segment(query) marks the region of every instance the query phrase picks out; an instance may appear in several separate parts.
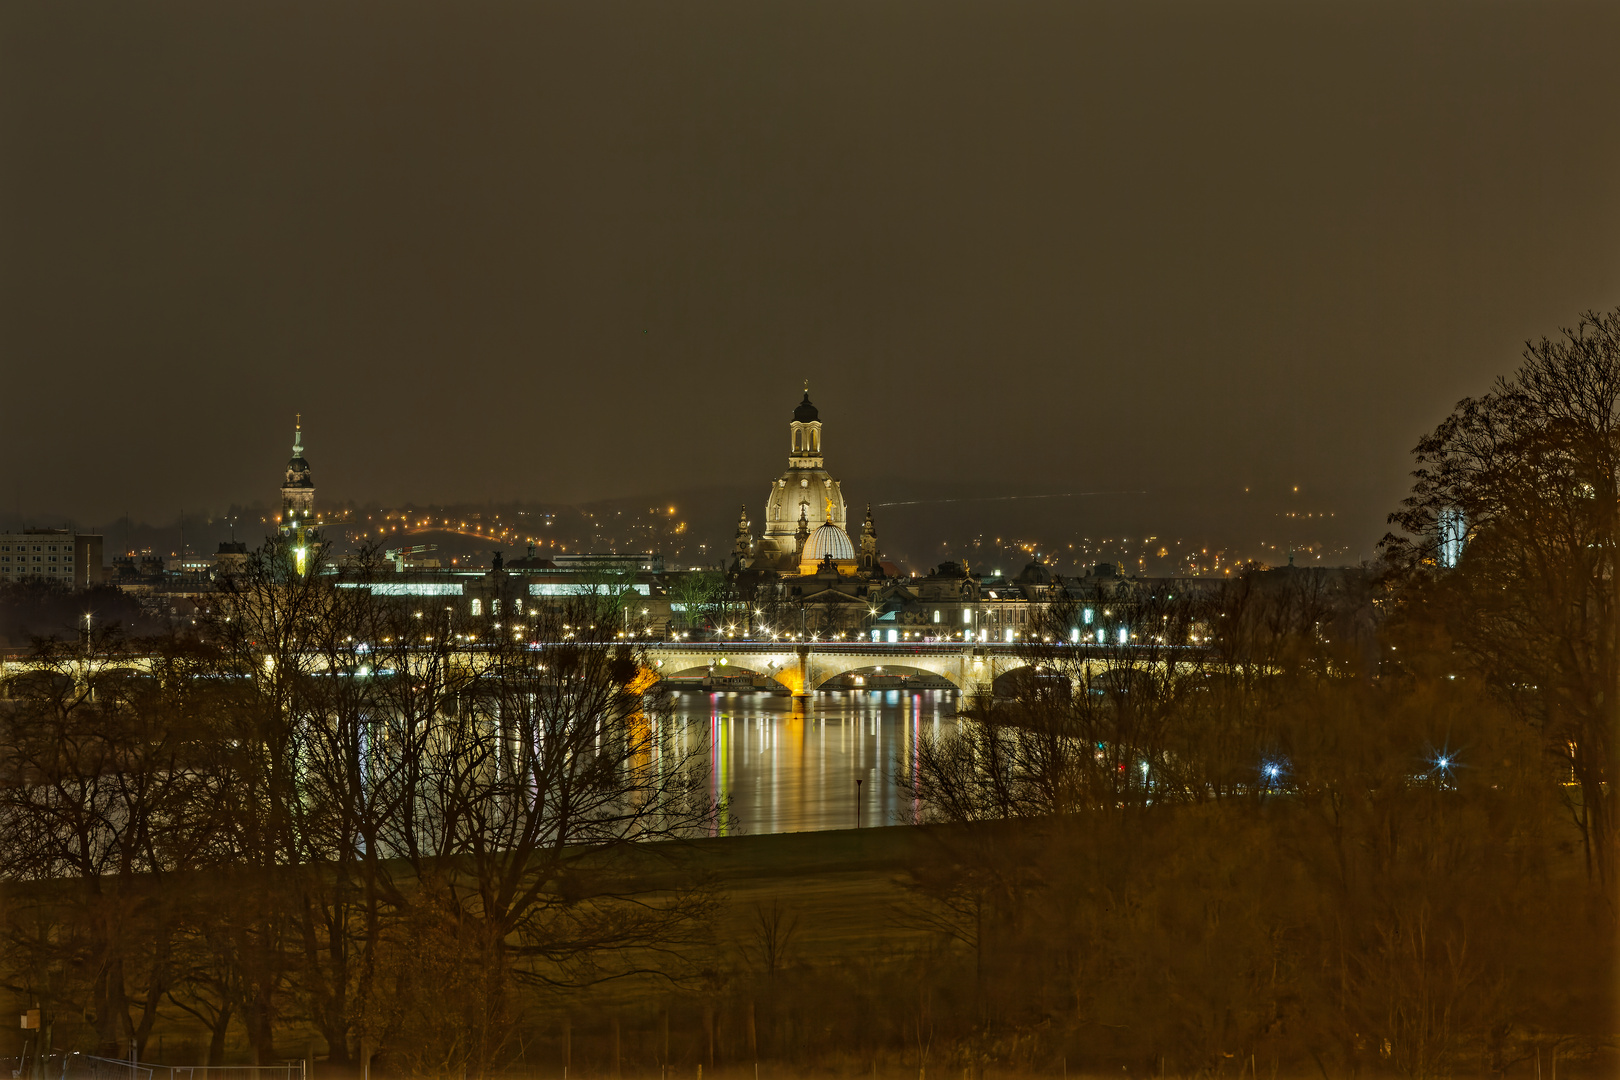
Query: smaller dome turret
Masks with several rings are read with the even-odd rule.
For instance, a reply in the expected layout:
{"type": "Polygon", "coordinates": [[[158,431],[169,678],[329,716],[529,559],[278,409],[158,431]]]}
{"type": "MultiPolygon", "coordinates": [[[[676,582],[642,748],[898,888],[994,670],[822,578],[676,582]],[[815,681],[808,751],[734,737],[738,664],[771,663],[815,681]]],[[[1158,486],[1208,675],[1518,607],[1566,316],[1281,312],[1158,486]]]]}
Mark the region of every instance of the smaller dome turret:
{"type": "Polygon", "coordinates": [[[804,554],[805,560],[819,562],[826,557],[831,557],[836,561],[851,560],[855,558],[854,547],[848,535],[841,529],[831,523],[822,525],[812,532],[806,546],[804,554]]]}
{"type": "Polygon", "coordinates": [[[794,412],[794,422],[807,423],[817,421],[819,417],[817,408],[811,402],[806,388],[803,399],[794,412]]]}
{"type": "Polygon", "coordinates": [[[799,565],[801,574],[808,575],[823,572],[829,565],[843,575],[853,575],[856,571],[857,565],[855,548],[849,536],[844,530],[829,522],[822,525],[810,533],[801,551],[799,565]]]}
{"type": "Polygon", "coordinates": [[[1037,559],[1027,564],[1015,580],[1021,584],[1050,584],[1053,580],[1053,576],[1049,568],[1037,559]]]}

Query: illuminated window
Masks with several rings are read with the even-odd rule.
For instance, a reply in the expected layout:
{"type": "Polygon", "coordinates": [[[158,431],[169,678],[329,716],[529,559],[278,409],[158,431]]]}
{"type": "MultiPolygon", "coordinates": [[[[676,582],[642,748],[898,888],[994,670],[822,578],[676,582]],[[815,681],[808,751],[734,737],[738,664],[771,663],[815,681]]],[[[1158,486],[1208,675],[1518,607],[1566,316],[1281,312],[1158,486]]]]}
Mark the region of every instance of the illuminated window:
{"type": "Polygon", "coordinates": [[[1085,608],[1083,611],[1083,620],[1085,625],[1091,625],[1094,620],[1094,609],[1090,608],[1085,608]]]}
{"type": "Polygon", "coordinates": [[[1105,630],[1101,627],[1097,627],[1095,634],[1097,643],[1101,644],[1105,643],[1105,630]]]}
{"type": "Polygon", "coordinates": [[[500,613],[500,599],[493,599],[491,605],[491,614],[497,617],[500,613]]]}
{"type": "Polygon", "coordinates": [[[964,625],[970,625],[972,621],[972,614],[970,609],[964,608],[962,612],[962,621],[964,625]]]}
{"type": "Polygon", "coordinates": [[[1006,629],[1004,632],[1004,643],[1012,643],[1014,636],[1014,631],[1010,629],[1006,629]]]}
{"type": "Polygon", "coordinates": [[[1122,626],[1118,630],[1118,643],[1121,645],[1127,644],[1129,639],[1129,633],[1128,628],[1122,626]]]}
{"type": "Polygon", "coordinates": [[[887,631],[887,641],[894,644],[897,640],[897,631],[892,629],[887,631]]]}
{"type": "Polygon", "coordinates": [[[933,612],[933,622],[938,625],[941,621],[941,614],[940,610],[936,609],[933,612]]]}
{"type": "Polygon", "coordinates": [[[1080,630],[1077,628],[1072,628],[1070,637],[1071,643],[1078,643],[1080,636],[1080,630]]]}
{"type": "Polygon", "coordinates": [[[475,598],[471,600],[471,614],[474,616],[481,616],[482,612],[482,604],[480,599],[475,598]]]}

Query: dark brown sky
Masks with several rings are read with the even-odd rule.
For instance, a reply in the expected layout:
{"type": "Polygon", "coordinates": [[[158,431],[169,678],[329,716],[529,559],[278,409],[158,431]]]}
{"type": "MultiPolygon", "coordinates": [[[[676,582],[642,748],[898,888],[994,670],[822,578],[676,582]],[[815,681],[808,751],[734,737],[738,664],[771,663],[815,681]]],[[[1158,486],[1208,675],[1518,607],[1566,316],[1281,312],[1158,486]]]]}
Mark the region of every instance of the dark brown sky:
{"type": "Polygon", "coordinates": [[[1307,485],[1382,531],[1380,513],[1400,494],[1409,446],[1455,402],[1514,365],[1520,342],[1620,297],[1620,5],[1499,3],[846,3],[15,3],[0,6],[0,421],[8,456],[4,510],[98,521],[124,511],[158,517],[271,495],[300,409],[322,495],[360,500],[595,497],[768,479],[783,463],[786,418],[806,375],[828,426],[829,461],[856,502],[906,481],[1049,490],[1307,485]]]}

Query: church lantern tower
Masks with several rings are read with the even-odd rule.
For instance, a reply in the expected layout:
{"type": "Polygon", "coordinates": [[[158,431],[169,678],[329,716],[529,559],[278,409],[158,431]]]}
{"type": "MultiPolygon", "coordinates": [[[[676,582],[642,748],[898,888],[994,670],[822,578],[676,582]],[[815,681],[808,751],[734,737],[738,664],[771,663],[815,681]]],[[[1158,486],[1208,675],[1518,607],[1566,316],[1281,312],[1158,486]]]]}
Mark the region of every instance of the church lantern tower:
{"type": "Polygon", "coordinates": [[[821,425],[817,408],[810,401],[806,387],[803,400],[795,409],[790,427],[791,439],[790,468],[819,469],[823,467],[821,448],[821,425]]]}

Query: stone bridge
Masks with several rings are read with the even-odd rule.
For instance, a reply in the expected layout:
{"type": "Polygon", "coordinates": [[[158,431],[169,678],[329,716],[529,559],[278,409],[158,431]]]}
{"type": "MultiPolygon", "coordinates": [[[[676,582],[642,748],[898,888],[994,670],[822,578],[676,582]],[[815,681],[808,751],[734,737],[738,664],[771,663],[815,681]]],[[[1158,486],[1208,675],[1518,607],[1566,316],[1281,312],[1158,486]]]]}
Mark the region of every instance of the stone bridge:
{"type": "Polygon", "coordinates": [[[751,643],[653,643],[646,654],[661,677],[751,674],[776,683],[800,697],[812,693],[837,676],[883,668],[885,673],[925,672],[940,676],[965,693],[991,689],[994,679],[1028,663],[1013,647],[984,644],[751,643]]]}
{"type": "MultiPolygon", "coordinates": [[[[712,675],[753,675],[759,683],[775,683],[800,697],[814,692],[836,677],[852,673],[870,673],[882,667],[884,674],[928,673],[941,677],[966,694],[991,689],[997,677],[1028,664],[1015,647],[990,644],[960,644],[704,642],[700,643],[653,643],[647,646],[646,660],[660,679],[712,675]]],[[[109,668],[143,672],[151,667],[147,657],[125,655],[109,662],[98,658],[73,663],[69,669],[77,682],[109,668]]],[[[29,659],[0,657],[0,681],[37,668],[29,659]]],[[[457,651],[470,662],[474,653],[457,651]]]]}

